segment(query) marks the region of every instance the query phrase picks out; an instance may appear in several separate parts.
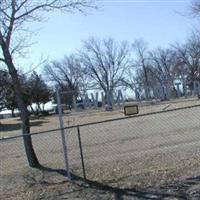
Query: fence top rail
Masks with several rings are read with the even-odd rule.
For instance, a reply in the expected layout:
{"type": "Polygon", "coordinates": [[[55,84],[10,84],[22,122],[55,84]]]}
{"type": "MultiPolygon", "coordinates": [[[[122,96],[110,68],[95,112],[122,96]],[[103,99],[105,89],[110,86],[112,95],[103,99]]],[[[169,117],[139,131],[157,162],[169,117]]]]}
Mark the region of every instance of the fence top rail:
{"type": "MultiPolygon", "coordinates": [[[[128,119],[141,117],[148,116],[152,115],[165,113],[170,112],[182,110],[198,107],[200,107],[200,103],[199,105],[195,105],[184,107],[178,108],[167,110],[165,110],[153,112],[141,114],[129,116],[125,116],[118,118],[111,119],[105,120],[94,122],[87,123],[83,124],[79,124],[65,127],[64,126],[63,130],[76,128],[79,127],[83,127],[97,124],[108,123],[110,122],[123,120],[128,119]]],[[[58,129],[52,129],[44,131],[31,133],[29,134],[25,134],[13,136],[12,137],[0,138],[0,142],[9,140],[23,137],[35,135],[48,133],[53,132],[59,131],[63,129],[60,128],[56,128],[58,129]]]]}
{"type": "Polygon", "coordinates": [[[188,109],[198,107],[200,107],[200,103],[199,105],[188,106],[186,107],[176,108],[168,110],[165,110],[153,112],[141,114],[126,116],[118,118],[111,119],[105,120],[94,122],[87,123],[83,124],[77,125],[66,127],[64,129],[74,128],[78,126],[81,127],[92,125],[106,123],[114,121],[118,121],[127,119],[136,118],[147,116],[158,114],[159,114],[175,111],[188,109]]]}

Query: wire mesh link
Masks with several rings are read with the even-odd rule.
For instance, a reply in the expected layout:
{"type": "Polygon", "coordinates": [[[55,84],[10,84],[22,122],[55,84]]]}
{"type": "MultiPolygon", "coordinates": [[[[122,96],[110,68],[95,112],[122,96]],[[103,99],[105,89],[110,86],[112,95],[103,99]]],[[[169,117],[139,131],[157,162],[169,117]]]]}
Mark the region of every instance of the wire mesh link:
{"type": "MultiPolygon", "coordinates": [[[[143,185],[147,186],[165,183],[176,179],[183,176],[191,176],[198,175],[200,171],[200,107],[190,108],[163,113],[140,116],[101,123],[80,125],[80,134],[87,179],[93,180],[114,186],[139,186],[143,185]]],[[[40,134],[32,135],[33,146],[40,163],[45,167],[53,169],[65,169],[60,131],[56,131],[40,134]]],[[[28,166],[26,157],[24,150],[23,137],[13,139],[0,141],[1,150],[0,155],[1,160],[0,165],[1,175],[6,176],[10,174],[19,172],[28,166]]],[[[77,125],[70,128],[65,128],[65,137],[67,144],[70,172],[76,176],[83,177],[80,149],[77,131],[77,125]]],[[[64,115],[65,126],[74,125],[73,116],[64,115]]]]}
{"type": "Polygon", "coordinates": [[[39,160],[42,165],[42,166],[47,167],[54,169],[63,169],[64,167],[63,155],[63,151],[61,137],[60,131],[55,131],[57,132],[52,132],[44,134],[34,135],[32,137],[34,148],[39,160]]]}
{"type": "MultiPolygon", "coordinates": [[[[144,181],[146,185],[159,184],[168,180],[174,180],[182,175],[185,176],[200,171],[200,107],[195,107],[171,112],[152,115],[116,121],[107,123],[84,126],[80,127],[87,178],[93,180],[101,181],[105,183],[120,184],[126,184],[130,185],[137,184],[143,184],[144,181]]],[[[78,156],[78,148],[76,143],[77,152],[76,153],[78,156]]],[[[73,143],[70,138],[68,142],[73,143]]]]}
{"type": "Polygon", "coordinates": [[[73,128],[67,129],[65,131],[65,136],[67,143],[68,154],[69,162],[69,166],[71,173],[78,176],[82,176],[82,169],[81,164],[80,151],[79,147],[77,131],[77,127],[73,128]]]}
{"type": "Polygon", "coordinates": [[[0,141],[0,172],[1,176],[4,176],[9,175],[13,173],[15,173],[23,169],[27,164],[25,157],[24,145],[23,142],[22,138],[15,138],[15,139],[3,141],[0,141]]]}
{"type": "MultiPolygon", "coordinates": [[[[51,132],[43,134],[39,134],[33,135],[31,136],[32,140],[33,147],[39,161],[42,167],[45,167],[51,169],[64,169],[63,152],[60,133],[61,132],[57,131],[55,132],[51,132]]],[[[28,167],[28,162],[25,153],[24,145],[23,140],[23,136],[15,138],[8,140],[1,140],[0,143],[1,148],[0,155],[1,162],[0,166],[1,174],[3,175],[7,175],[11,173],[15,173],[28,167]]]]}

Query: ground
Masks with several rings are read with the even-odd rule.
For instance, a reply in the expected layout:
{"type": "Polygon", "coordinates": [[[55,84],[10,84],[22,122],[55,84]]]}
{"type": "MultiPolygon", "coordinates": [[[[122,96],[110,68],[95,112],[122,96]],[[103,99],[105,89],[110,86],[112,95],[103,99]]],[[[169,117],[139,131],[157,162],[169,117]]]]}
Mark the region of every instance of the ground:
{"type": "MultiPolygon", "coordinates": [[[[65,126],[71,125],[84,124],[84,123],[100,121],[105,120],[119,118],[124,117],[123,110],[123,109],[116,108],[113,112],[105,112],[104,109],[94,110],[88,110],[85,112],[66,112],[64,119],[64,122],[65,126]]],[[[181,99],[163,102],[162,102],[155,104],[147,104],[143,103],[139,104],[139,114],[148,113],[159,111],[161,111],[164,109],[168,110],[178,108],[196,105],[200,105],[200,101],[196,98],[189,98],[187,99],[181,99]]],[[[33,133],[35,132],[48,130],[57,128],[59,127],[59,123],[58,116],[56,115],[52,115],[50,116],[37,118],[33,117],[31,119],[31,132],[33,133]]],[[[21,134],[21,123],[20,119],[16,117],[17,118],[0,119],[2,126],[0,126],[0,138],[5,137],[13,136],[21,134]]]]}
{"type": "MultiPolygon", "coordinates": [[[[68,153],[73,182],[69,182],[66,177],[62,151],[62,145],[60,137],[60,132],[56,131],[51,133],[33,136],[33,143],[35,150],[42,165],[41,169],[28,169],[23,149],[23,144],[20,138],[6,141],[0,143],[1,147],[0,157],[1,159],[1,186],[0,199],[126,199],[200,199],[200,129],[200,107],[195,107],[170,112],[132,118],[128,118],[106,123],[95,124],[86,126],[80,126],[80,130],[86,171],[87,181],[83,180],[77,134],[77,128],[67,129],[65,133],[68,146],[68,153]]],[[[79,113],[74,113],[66,114],[64,119],[65,125],[81,124],[115,118],[120,118],[125,115],[119,110],[110,113],[99,111],[90,111],[79,113]]],[[[199,105],[199,101],[193,99],[175,101],[148,106],[144,105],[139,106],[140,114],[195,105],[199,105]]],[[[59,127],[57,116],[49,116],[49,117],[32,120],[32,131],[35,132],[59,127]]],[[[19,123],[18,119],[6,119],[1,121],[3,125],[1,133],[1,137],[16,135],[19,133],[19,123]]]]}

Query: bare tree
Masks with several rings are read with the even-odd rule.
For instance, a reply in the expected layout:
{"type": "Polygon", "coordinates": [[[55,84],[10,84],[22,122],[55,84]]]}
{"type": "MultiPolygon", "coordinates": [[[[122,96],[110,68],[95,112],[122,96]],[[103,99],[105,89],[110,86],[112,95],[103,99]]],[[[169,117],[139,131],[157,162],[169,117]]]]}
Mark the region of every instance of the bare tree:
{"type": "Polygon", "coordinates": [[[177,52],[177,57],[178,61],[177,65],[187,72],[186,77],[187,75],[187,82],[190,84],[188,84],[191,90],[193,89],[193,85],[194,81],[200,81],[200,33],[198,32],[194,32],[196,33],[192,33],[191,37],[188,39],[186,43],[182,45],[178,44],[174,45],[174,47],[177,52]]]}
{"type": "Polygon", "coordinates": [[[63,1],[57,0],[44,0],[40,1],[18,0],[1,0],[0,7],[0,45],[1,49],[0,56],[0,62],[3,62],[7,67],[12,79],[14,86],[18,107],[21,113],[22,126],[24,137],[24,141],[25,149],[29,164],[32,167],[38,167],[39,163],[35,153],[32,145],[31,136],[29,135],[30,131],[29,114],[26,106],[23,100],[22,94],[22,90],[18,75],[16,68],[15,60],[16,54],[21,54],[23,49],[31,43],[27,43],[26,33],[29,30],[26,27],[27,23],[37,21],[42,21],[42,13],[56,10],[71,11],[75,10],[82,11],[86,7],[91,7],[92,0],[67,0],[63,1]]]}
{"type": "Polygon", "coordinates": [[[176,65],[176,57],[175,52],[170,49],[163,49],[159,48],[151,52],[150,53],[151,64],[154,69],[153,74],[154,78],[156,78],[162,87],[163,86],[171,86],[173,85],[174,77],[174,69],[176,65]]]}
{"type": "MultiPolygon", "coordinates": [[[[133,50],[135,51],[135,60],[134,65],[136,68],[136,70],[141,71],[141,70],[143,71],[144,79],[143,88],[145,92],[145,96],[147,99],[150,98],[150,84],[148,76],[148,70],[150,66],[149,58],[147,44],[144,40],[138,39],[140,40],[135,40],[132,46],[133,46],[133,50]]],[[[140,71],[139,73],[141,74],[140,71]]]]}
{"type": "Polygon", "coordinates": [[[150,52],[149,57],[149,58],[151,61],[151,67],[150,71],[151,71],[150,75],[151,77],[151,81],[154,80],[154,86],[159,86],[160,89],[162,89],[162,100],[168,100],[169,97],[168,96],[165,91],[165,90],[170,91],[167,89],[172,88],[175,90],[174,85],[174,81],[176,77],[175,68],[176,70],[177,61],[176,56],[176,52],[171,49],[163,49],[159,48],[155,50],[150,52]]]}
{"type": "Polygon", "coordinates": [[[44,72],[46,75],[48,80],[53,82],[54,84],[58,85],[67,84],[71,90],[72,90],[77,87],[78,87],[81,76],[82,75],[80,61],[73,55],[69,56],[65,56],[63,60],[57,61],[59,60],[55,60],[48,64],[44,66],[44,72]]]}
{"type": "Polygon", "coordinates": [[[69,55],[71,56],[65,56],[64,59],[60,60],[61,61],[55,60],[44,66],[44,74],[46,74],[48,80],[52,82],[55,85],[59,86],[63,91],[67,92],[69,92],[64,95],[62,100],[65,101],[66,105],[71,106],[73,101],[73,95],[77,96],[79,92],[84,90],[85,88],[86,90],[87,84],[88,82],[86,73],[82,70],[81,64],[78,58],[74,55],[69,55]]]}
{"type": "Polygon", "coordinates": [[[108,109],[112,110],[112,103],[113,93],[116,88],[121,84],[123,80],[125,75],[125,71],[129,68],[131,63],[130,60],[130,50],[129,46],[127,42],[123,42],[117,43],[114,39],[110,38],[102,40],[100,40],[93,38],[91,38],[86,41],[84,41],[83,45],[83,49],[80,53],[80,58],[84,67],[88,74],[91,78],[95,86],[100,87],[105,93],[108,106],[108,109]]]}

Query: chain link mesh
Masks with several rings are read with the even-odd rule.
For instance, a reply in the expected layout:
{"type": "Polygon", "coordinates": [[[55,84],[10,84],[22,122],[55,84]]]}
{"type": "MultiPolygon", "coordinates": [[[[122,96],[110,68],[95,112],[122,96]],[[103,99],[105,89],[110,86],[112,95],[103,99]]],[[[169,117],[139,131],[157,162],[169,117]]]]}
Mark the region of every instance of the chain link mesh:
{"type": "MultiPolygon", "coordinates": [[[[64,169],[63,152],[60,133],[61,132],[57,131],[55,132],[51,132],[40,134],[32,135],[32,142],[34,149],[34,150],[41,165],[44,167],[55,169],[64,169]]],[[[0,153],[1,162],[0,167],[1,174],[4,175],[12,174],[24,169],[28,166],[28,162],[26,158],[24,147],[23,138],[22,136],[19,137],[11,139],[5,139],[0,141],[1,150],[0,153]]]]}
{"type": "MultiPolygon", "coordinates": [[[[139,185],[143,184],[147,185],[156,184],[160,184],[169,181],[175,180],[180,177],[194,174],[200,172],[200,107],[186,109],[151,115],[103,123],[84,126],[84,125],[80,127],[81,136],[87,179],[98,181],[105,183],[124,185],[139,185]]],[[[75,150],[69,152],[69,157],[72,169],[74,169],[78,166],[81,166],[78,145],[76,141],[76,135],[75,133],[69,134],[68,141],[70,145],[75,150]]]]}
{"type": "MultiPolygon", "coordinates": [[[[81,142],[87,179],[100,182],[114,186],[137,186],[146,185],[144,186],[158,185],[175,180],[181,177],[198,175],[200,171],[200,106],[162,113],[139,116],[106,122],[89,124],[80,124],[80,130],[81,142]]],[[[65,169],[62,144],[60,130],[50,132],[32,135],[33,146],[40,163],[45,167],[52,169],[65,169]]],[[[28,166],[24,149],[23,138],[19,137],[0,141],[1,148],[0,155],[1,160],[0,165],[1,175],[6,176],[10,174],[19,172],[28,166]]],[[[63,119],[70,127],[65,129],[65,137],[67,144],[70,171],[74,176],[83,177],[83,171],[77,130],[78,126],[74,125],[74,120],[68,117],[63,119]],[[69,120],[73,121],[70,124],[69,120]]]]}

